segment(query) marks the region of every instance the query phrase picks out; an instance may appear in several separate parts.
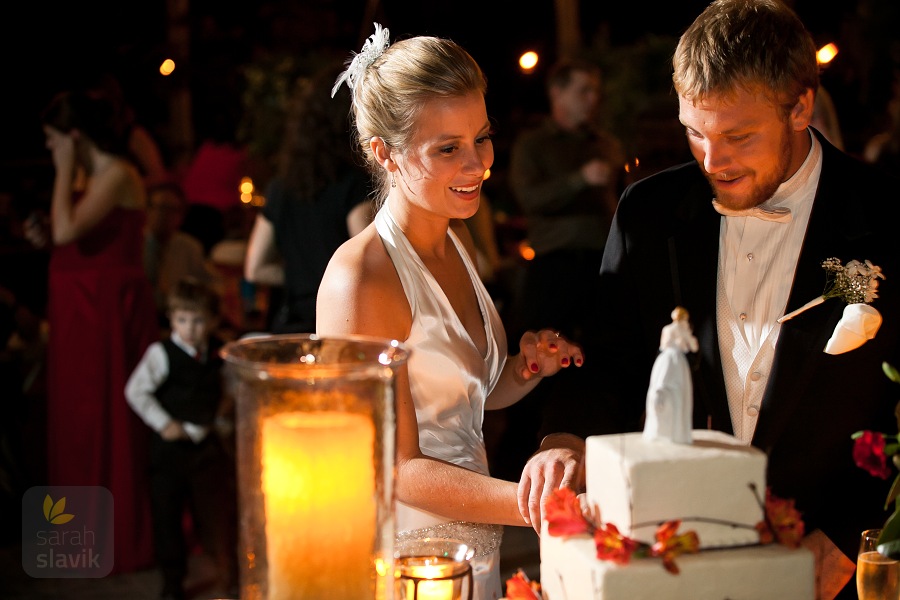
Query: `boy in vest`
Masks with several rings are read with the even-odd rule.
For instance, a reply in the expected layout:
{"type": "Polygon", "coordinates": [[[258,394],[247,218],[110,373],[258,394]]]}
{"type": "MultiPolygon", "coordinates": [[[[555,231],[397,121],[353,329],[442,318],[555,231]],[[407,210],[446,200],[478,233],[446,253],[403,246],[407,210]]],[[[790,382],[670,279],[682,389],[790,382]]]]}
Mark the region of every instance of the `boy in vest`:
{"type": "Polygon", "coordinates": [[[225,392],[223,384],[223,364],[218,352],[223,343],[213,334],[219,320],[219,297],[210,287],[192,277],[177,282],[168,295],[167,304],[171,333],[169,337],[150,346],[128,380],[125,392],[129,405],[154,432],[150,447],[151,504],[155,555],[163,576],[162,598],[176,600],[185,599],[184,580],[187,573],[188,546],[183,525],[184,507],[190,508],[192,520],[208,554],[216,561],[223,593],[236,598],[237,557],[236,538],[237,530],[235,477],[233,456],[227,449],[222,435],[229,429],[225,420],[225,392]]]}

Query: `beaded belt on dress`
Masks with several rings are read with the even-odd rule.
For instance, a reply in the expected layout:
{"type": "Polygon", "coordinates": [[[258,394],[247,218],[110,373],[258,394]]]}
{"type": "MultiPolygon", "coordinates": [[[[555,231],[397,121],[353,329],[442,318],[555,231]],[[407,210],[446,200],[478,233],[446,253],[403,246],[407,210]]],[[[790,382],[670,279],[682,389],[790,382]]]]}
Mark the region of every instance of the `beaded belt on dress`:
{"type": "Polygon", "coordinates": [[[395,540],[399,542],[430,537],[436,537],[458,539],[475,549],[474,557],[481,557],[489,555],[496,551],[500,546],[503,534],[503,526],[501,525],[456,521],[413,530],[398,532],[395,540]]]}

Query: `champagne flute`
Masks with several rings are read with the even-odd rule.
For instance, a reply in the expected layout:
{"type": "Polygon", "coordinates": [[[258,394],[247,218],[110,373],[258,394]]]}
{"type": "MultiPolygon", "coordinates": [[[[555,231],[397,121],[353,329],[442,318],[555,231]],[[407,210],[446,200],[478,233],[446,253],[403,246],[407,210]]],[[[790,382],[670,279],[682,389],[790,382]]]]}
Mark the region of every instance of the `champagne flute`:
{"type": "Polygon", "coordinates": [[[878,539],[881,533],[881,528],[862,531],[858,558],[856,580],[859,600],[895,600],[900,599],[900,562],[889,558],[878,553],[877,548],[878,539]]]}

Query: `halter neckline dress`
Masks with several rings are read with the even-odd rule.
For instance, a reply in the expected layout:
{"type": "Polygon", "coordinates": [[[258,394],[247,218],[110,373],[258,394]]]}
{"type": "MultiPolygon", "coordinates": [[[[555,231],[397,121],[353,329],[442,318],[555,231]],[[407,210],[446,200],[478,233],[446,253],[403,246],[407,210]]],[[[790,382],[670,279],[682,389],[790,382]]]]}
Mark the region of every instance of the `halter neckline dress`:
{"type": "MultiPolygon", "coordinates": [[[[419,445],[424,454],[485,475],[489,475],[486,450],[482,430],[485,401],[497,382],[506,360],[506,337],[502,321],[466,249],[452,230],[448,228],[448,234],[464,263],[477,296],[487,338],[487,351],[482,355],[460,320],[443,290],[422,261],[391,214],[386,201],[375,217],[375,226],[396,268],[412,312],[412,326],[406,343],[412,350],[408,364],[409,380],[419,428],[419,445]]],[[[492,600],[502,596],[499,569],[499,547],[502,537],[502,526],[450,521],[444,517],[397,502],[397,519],[398,540],[434,536],[459,538],[475,547],[476,555],[472,562],[475,584],[474,600],[492,600]]]]}

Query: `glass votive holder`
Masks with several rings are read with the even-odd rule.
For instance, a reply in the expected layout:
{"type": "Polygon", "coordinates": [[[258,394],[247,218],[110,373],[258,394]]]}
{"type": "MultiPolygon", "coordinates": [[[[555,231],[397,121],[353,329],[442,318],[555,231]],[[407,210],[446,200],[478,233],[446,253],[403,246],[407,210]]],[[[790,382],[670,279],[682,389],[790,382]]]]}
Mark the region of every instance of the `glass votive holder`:
{"type": "Polygon", "coordinates": [[[445,538],[425,538],[416,540],[408,540],[397,543],[394,551],[397,588],[395,595],[396,600],[471,600],[474,596],[471,561],[476,549],[458,540],[445,538]]]}
{"type": "Polygon", "coordinates": [[[394,506],[395,404],[394,384],[396,371],[409,355],[400,342],[359,337],[328,337],[300,334],[253,337],[230,343],[222,350],[236,400],[237,461],[239,490],[241,600],[392,600],[394,588],[394,506]]]}

